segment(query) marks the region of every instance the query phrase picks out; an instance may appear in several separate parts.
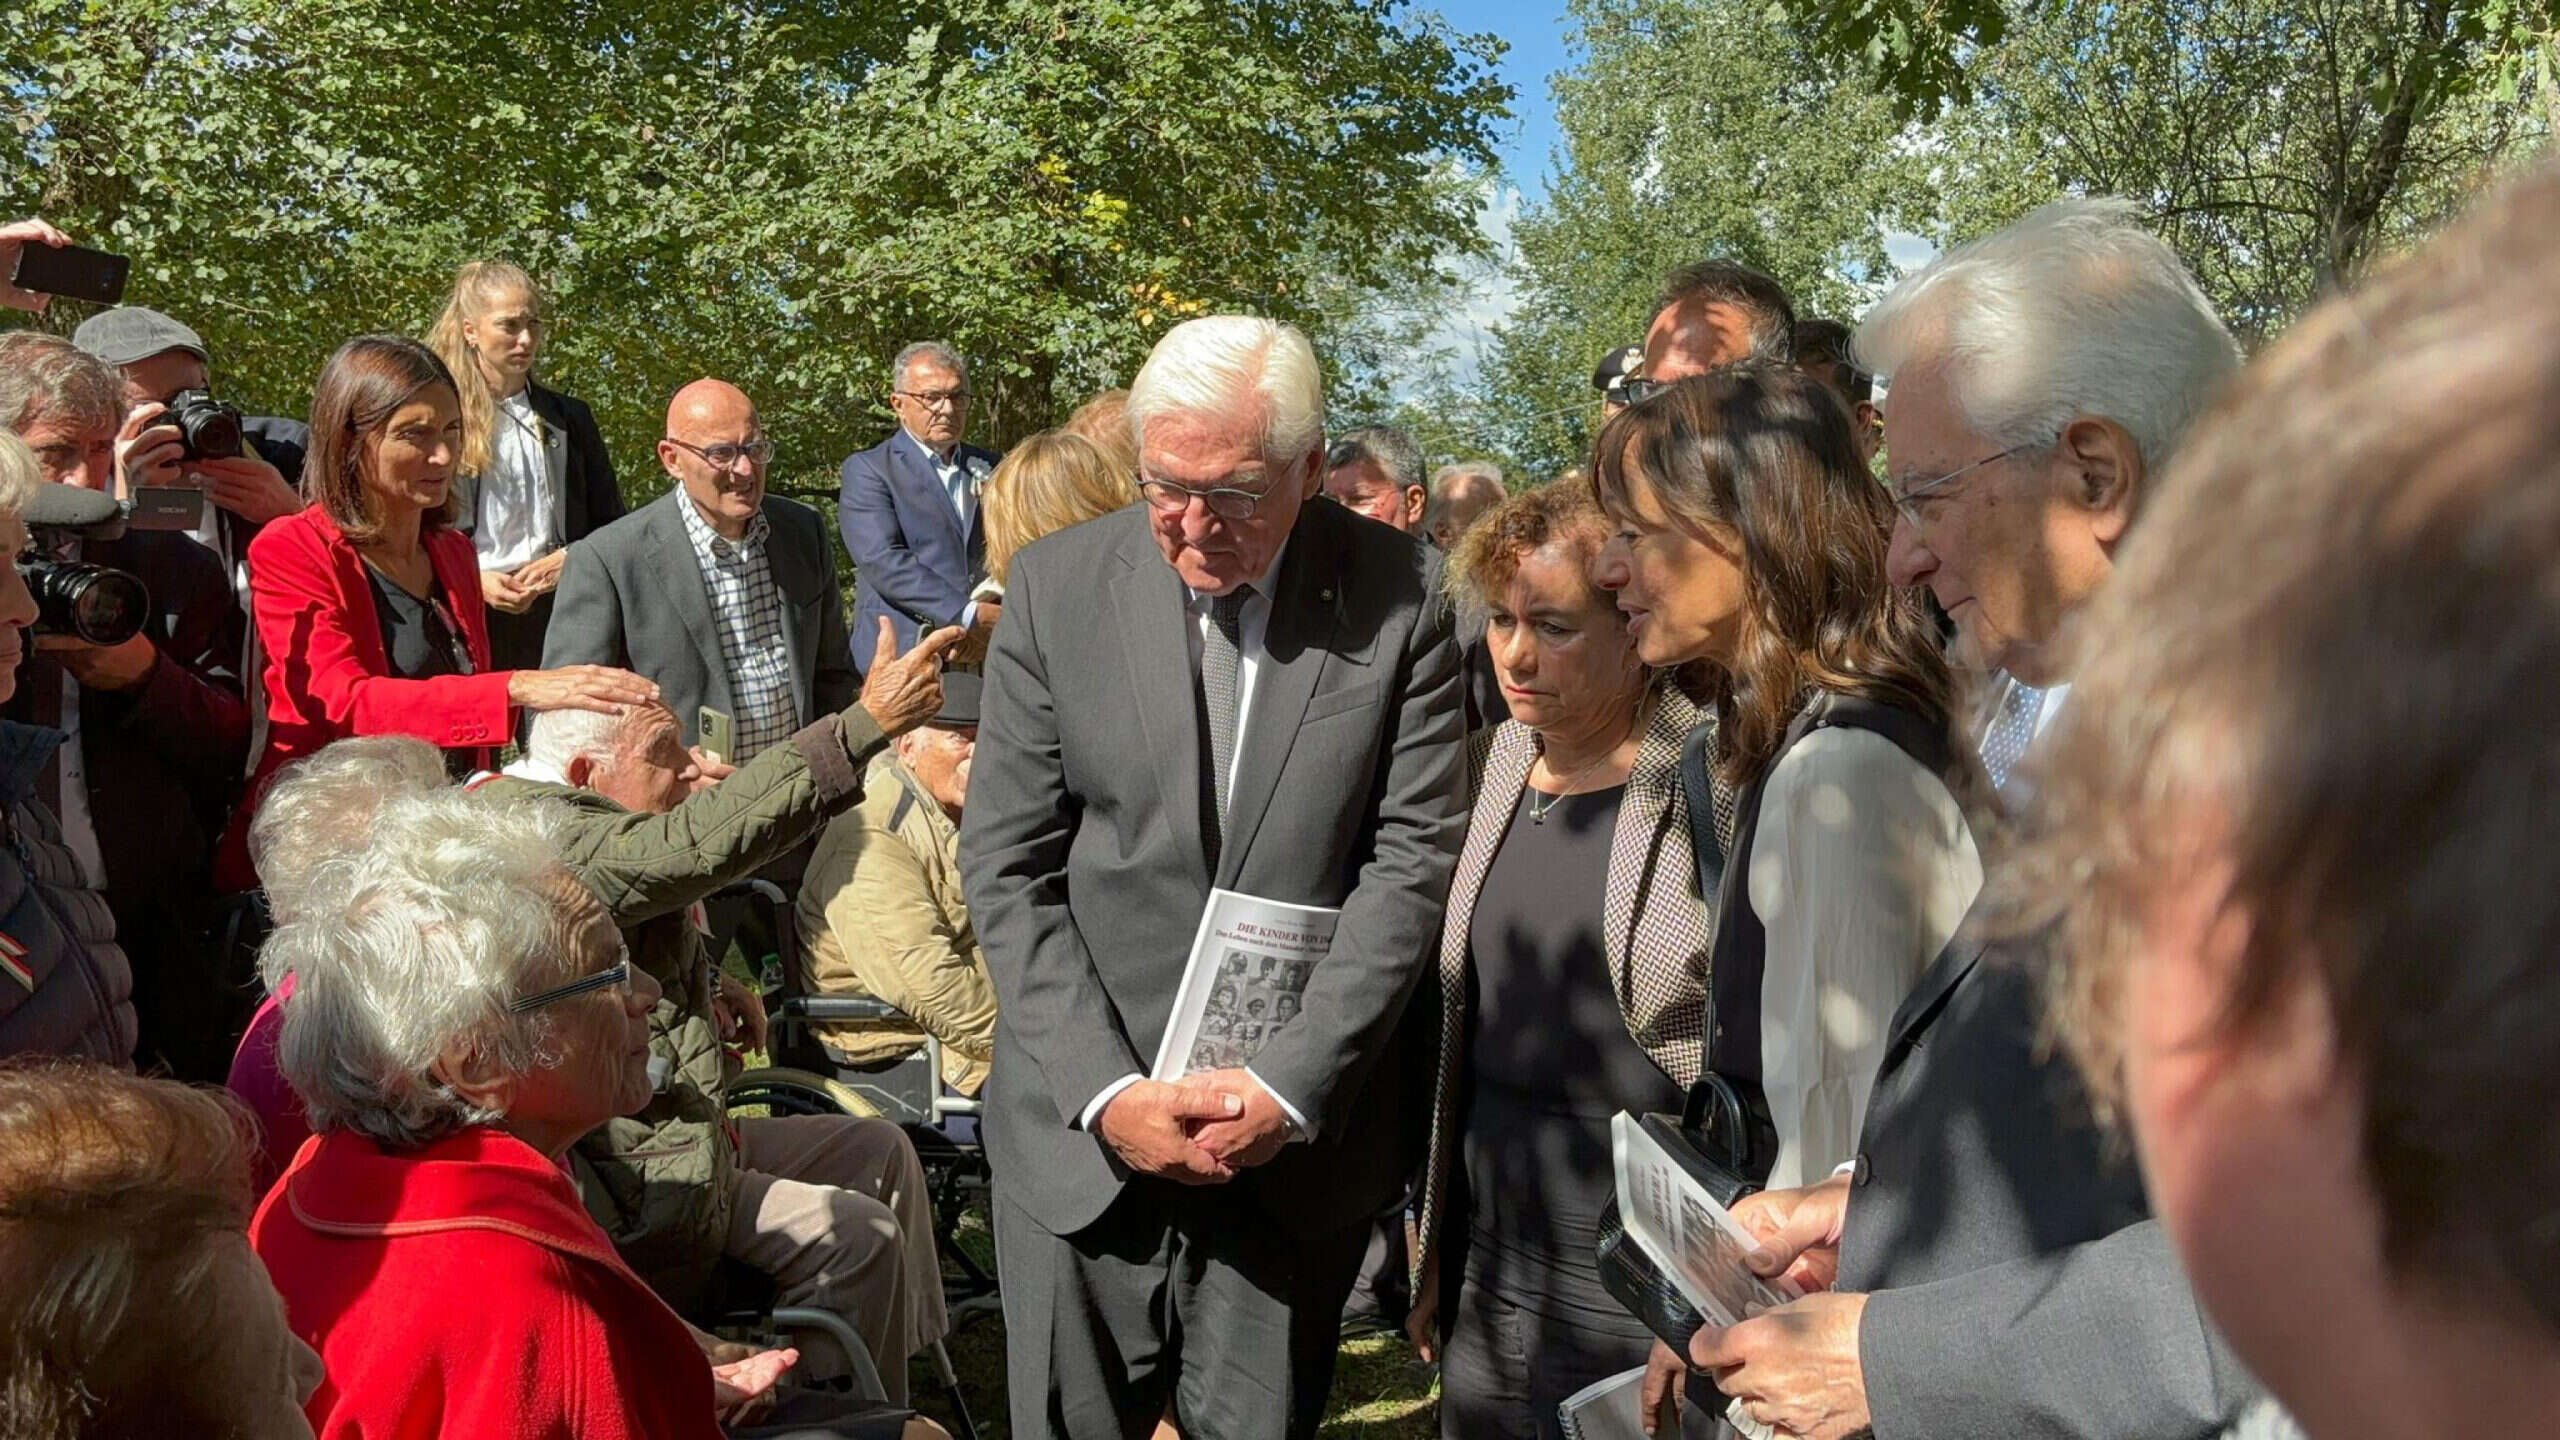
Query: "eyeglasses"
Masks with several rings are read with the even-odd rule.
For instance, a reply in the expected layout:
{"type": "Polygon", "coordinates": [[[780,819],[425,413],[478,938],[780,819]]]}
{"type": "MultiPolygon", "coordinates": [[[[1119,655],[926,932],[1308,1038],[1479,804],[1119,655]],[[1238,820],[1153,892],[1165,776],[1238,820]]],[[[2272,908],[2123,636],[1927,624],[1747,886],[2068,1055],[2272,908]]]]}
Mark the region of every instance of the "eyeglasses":
{"type": "Polygon", "coordinates": [[[540,1009],[557,1002],[597,990],[627,986],[632,965],[626,960],[607,969],[589,974],[570,982],[512,1000],[507,1007],[510,1013],[521,1014],[540,1009]]]}
{"type": "Polygon", "coordinates": [[[705,448],[668,436],[666,441],[697,456],[718,470],[731,471],[736,470],[742,460],[753,466],[761,466],[768,462],[773,452],[772,442],[768,438],[760,437],[744,444],[723,444],[705,448]]]}
{"type": "Polygon", "coordinates": [[[939,409],[964,405],[973,393],[965,388],[938,392],[926,392],[896,391],[897,395],[914,401],[930,409],[939,409]]]}
{"type": "Polygon", "coordinates": [[[1639,404],[1668,389],[1673,382],[1634,377],[1624,380],[1608,394],[1608,398],[1622,405],[1632,405],[1639,404]]]}
{"type": "Polygon", "coordinates": [[[1254,490],[1223,486],[1194,488],[1142,475],[1139,490],[1151,509],[1164,514],[1174,514],[1185,510],[1194,499],[1201,500],[1214,515],[1224,520],[1239,521],[1250,518],[1269,493],[1269,488],[1254,490]]]}
{"type": "Polygon", "coordinates": [[[2017,445],[1954,470],[1897,490],[1888,485],[1889,496],[1899,512],[1916,526],[1923,522],[1923,515],[1913,502],[1927,497],[1968,473],[2032,448],[2027,445],[2017,445]]]}

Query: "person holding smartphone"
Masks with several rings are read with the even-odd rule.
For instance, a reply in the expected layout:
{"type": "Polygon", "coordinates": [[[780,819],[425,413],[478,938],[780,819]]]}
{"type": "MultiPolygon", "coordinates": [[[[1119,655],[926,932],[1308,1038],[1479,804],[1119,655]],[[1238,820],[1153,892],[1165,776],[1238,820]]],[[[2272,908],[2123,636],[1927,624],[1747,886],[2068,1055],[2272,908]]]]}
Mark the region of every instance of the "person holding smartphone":
{"type": "Polygon", "coordinates": [[[480,568],[480,589],[488,614],[493,663],[503,668],[538,667],[568,545],[626,513],[613,469],[593,414],[583,401],[543,386],[534,377],[548,327],[542,295],[526,272],[504,261],[474,261],[458,270],[450,297],[430,333],[430,343],[454,375],[464,409],[457,526],[472,537],[480,568]]]}

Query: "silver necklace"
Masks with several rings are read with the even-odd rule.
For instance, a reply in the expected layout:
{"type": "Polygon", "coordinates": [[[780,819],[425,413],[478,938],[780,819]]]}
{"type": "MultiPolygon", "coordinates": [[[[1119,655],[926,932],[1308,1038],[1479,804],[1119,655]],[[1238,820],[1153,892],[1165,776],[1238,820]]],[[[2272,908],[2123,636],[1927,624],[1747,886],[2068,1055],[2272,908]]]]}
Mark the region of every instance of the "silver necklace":
{"type": "Polygon", "coordinates": [[[1534,825],[1543,825],[1544,819],[1571,790],[1577,782],[1611,759],[1617,747],[1613,745],[1598,757],[1562,779],[1557,792],[1551,794],[1538,791],[1524,778],[1524,789],[1527,793],[1525,806],[1534,825]]]}

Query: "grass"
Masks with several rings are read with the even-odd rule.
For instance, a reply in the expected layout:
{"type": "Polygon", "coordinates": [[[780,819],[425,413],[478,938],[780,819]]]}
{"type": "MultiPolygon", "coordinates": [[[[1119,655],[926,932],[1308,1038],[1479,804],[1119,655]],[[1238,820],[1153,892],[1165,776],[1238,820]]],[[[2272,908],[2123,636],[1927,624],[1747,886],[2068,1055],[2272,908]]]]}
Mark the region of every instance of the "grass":
{"type": "MultiPolygon", "coordinates": [[[[1331,1407],[1319,1435],[1340,1440],[1430,1440],[1437,1435],[1437,1372],[1417,1360],[1408,1344],[1399,1336],[1378,1335],[1345,1342],[1336,1371],[1331,1407]]],[[[1003,1321],[999,1314],[986,1314],[961,1323],[947,1343],[962,1394],[982,1440],[1010,1440],[1006,1403],[1003,1321]]],[[[929,1364],[918,1362],[911,1375],[911,1396],[918,1409],[958,1433],[952,1408],[929,1364]]],[[[959,1243],[983,1264],[992,1259],[992,1247],[982,1212],[973,1211],[963,1217],[959,1243]]]]}

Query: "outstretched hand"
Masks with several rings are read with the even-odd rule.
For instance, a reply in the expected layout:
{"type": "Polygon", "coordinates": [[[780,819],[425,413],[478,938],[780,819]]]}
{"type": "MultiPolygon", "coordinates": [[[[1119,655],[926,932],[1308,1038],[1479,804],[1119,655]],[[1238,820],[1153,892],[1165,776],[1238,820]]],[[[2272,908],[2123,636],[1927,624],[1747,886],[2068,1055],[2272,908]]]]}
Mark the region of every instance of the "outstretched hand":
{"type": "Polygon", "coordinates": [[[746,1423],[770,1411],[777,1401],[776,1389],[781,1379],[798,1361],[800,1353],[795,1349],[757,1351],[737,1360],[712,1365],[716,1416],[725,1426],[746,1423]]]}
{"type": "Polygon", "coordinates": [[[895,737],[929,721],[940,709],[943,702],[941,676],[947,654],[967,633],[956,627],[945,627],[924,636],[903,655],[896,653],[894,628],[888,617],[881,617],[874,656],[859,702],[886,736],[895,737]]]}
{"type": "Polygon", "coordinates": [[[27,219],[0,225],[0,306],[41,314],[50,302],[50,295],[18,288],[10,279],[16,272],[19,255],[27,244],[39,244],[57,248],[71,244],[68,235],[40,219],[27,219]]]}

